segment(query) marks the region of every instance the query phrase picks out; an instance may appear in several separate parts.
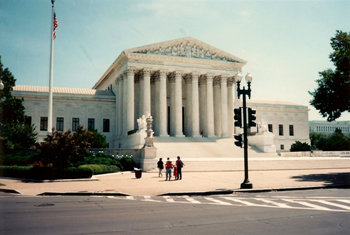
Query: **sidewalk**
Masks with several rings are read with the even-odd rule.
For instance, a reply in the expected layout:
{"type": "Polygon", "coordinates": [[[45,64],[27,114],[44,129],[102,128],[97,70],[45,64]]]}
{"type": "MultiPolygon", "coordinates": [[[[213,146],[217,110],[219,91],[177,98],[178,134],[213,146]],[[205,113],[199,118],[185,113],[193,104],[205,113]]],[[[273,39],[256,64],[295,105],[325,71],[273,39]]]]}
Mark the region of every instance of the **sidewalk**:
{"type": "MultiPolygon", "coordinates": [[[[102,175],[98,175],[89,180],[67,180],[55,181],[33,182],[26,182],[16,179],[0,178],[0,182],[6,186],[0,186],[0,189],[10,189],[18,191],[22,195],[38,195],[46,192],[61,193],[98,193],[111,194],[121,193],[136,196],[143,196],[147,195],[151,196],[172,193],[203,193],[211,191],[230,190],[236,191],[240,190],[240,185],[244,179],[244,171],[206,172],[187,172],[184,168],[182,180],[165,181],[165,171],[160,179],[157,173],[143,173],[141,179],[136,179],[134,172],[117,173],[102,175]]],[[[333,169],[316,169],[290,170],[286,169],[282,170],[253,170],[249,171],[249,179],[253,185],[253,190],[270,190],[301,189],[312,187],[323,187],[350,186],[350,168],[346,167],[342,168],[338,167],[333,169]]]]}

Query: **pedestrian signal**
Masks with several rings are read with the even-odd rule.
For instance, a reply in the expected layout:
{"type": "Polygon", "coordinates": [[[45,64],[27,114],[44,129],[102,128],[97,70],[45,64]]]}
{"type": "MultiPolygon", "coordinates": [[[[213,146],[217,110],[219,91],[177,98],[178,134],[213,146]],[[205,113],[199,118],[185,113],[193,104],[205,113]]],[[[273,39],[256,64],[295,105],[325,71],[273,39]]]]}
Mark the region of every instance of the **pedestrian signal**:
{"type": "Polygon", "coordinates": [[[238,134],[240,135],[236,135],[233,137],[237,140],[233,143],[235,143],[235,145],[242,148],[243,147],[243,143],[242,134],[238,134]]]}

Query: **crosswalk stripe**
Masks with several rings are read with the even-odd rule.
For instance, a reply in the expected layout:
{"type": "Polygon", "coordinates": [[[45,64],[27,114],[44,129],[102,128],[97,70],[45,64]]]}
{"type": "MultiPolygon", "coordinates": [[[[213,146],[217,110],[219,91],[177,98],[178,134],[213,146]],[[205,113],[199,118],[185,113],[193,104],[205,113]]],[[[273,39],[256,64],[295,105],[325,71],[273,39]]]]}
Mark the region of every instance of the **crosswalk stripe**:
{"type": "Polygon", "coordinates": [[[336,200],[338,201],[350,204],[350,200],[340,199],[336,200]]]}
{"type": "Polygon", "coordinates": [[[292,207],[284,203],[279,203],[274,201],[261,198],[255,198],[255,200],[261,201],[266,203],[274,205],[278,207],[285,208],[290,208],[292,207]]]}
{"type": "Polygon", "coordinates": [[[145,201],[156,202],[160,202],[162,201],[152,199],[151,196],[144,196],[144,199],[141,201],[145,201]]]}
{"type": "Polygon", "coordinates": [[[349,206],[341,205],[343,204],[338,204],[336,203],[323,200],[314,200],[316,201],[324,204],[329,205],[340,208],[348,210],[350,210],[350,207],[349,206]]]}
{"type": "Polygon", "coordinates": [[[174,199],[173,199],[169,196],[163,196],[164,199],[168,202],[175,202],[174,199]]]}
{"type": "Polygon", "coordinates": [[[214,202],[215,204],[226,205],[233,205],[230,203],[221,201],[213,198],[205,197],[204,197],[206,200],[214,202]]]}
{"type": "Polygon", "coordinates": [[[330,210],[332,209],[316,205],[308,202],[296,200],[288,199],[282,199],[282,200],[293,203],[300,204],[313,209],[322,210],[330,210]]]}
{"type": "Polygon", "coordinates": [[[183,198],[184,198],[188,201],[192,203],[198,204],[202,203],[188,196],[183,196],[183,198]]]}
{"type": "Polygon", "coordinates": [[[238,199],[230,197],[221,197],[223,198],[227,200],[228,200],[240,203],[245,205],[252,206],[260,206],[260,205],[248,202],[249,201],[245,201],[238,199]]]}

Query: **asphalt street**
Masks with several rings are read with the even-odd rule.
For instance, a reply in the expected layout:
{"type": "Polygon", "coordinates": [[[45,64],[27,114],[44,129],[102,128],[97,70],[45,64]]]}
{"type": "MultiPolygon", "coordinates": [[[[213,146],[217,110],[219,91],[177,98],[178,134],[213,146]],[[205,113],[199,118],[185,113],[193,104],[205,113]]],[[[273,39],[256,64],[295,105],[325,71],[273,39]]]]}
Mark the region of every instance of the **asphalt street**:
{"type": "Polygon", "coordinates": [[[0,195],[0,234],[212,234],[216,233],[221,234],[350,234],[350,189],[323,189],[299,191],[263,193],[242,193],[226,195],[200,196],[195,197],[183,196],[127,196],[113,197],[109,196],[99,197],[27,196],[0,195]]]}

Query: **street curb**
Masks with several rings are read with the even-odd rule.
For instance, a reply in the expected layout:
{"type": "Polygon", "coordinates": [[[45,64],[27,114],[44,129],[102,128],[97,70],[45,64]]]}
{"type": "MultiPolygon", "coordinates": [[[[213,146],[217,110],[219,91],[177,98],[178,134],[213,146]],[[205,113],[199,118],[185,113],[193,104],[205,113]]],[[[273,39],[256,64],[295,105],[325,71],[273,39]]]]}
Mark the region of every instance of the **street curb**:
{"type": "Polygon", "coordinates": [[[0,192],[10,193],[17,194],[21,194],[21,193],[15,190],[11,189],[6,189],[0,188],[0,192]]]}
{"type": "Polygon", "coordinates": [[[205,196],[212,195],[227,194],[231,194],[235,191],[231,190],[216,190],[214,191],[193,192],[178,192],[170,193],[160,194],[156,196],[182,196],[186,195],[191,196],[205,196]]]}
{"type": "Polygon", "coordinates": [[[36,195],[39,196],[130,196],[129,194],[119,193],[112,193],[94,192],[68,192],[64,193],[60,192],[46,192],[36,195]]]}
{"type": "Polygon", "coordinates": [[[350,185],[348,184],[340,184],[342,185],[337,185],[319,186],[312,186],[300,187],[282,188],[261,189],[243,189],[233,190],[234,193],[252,193],[271,192],[278,192],[289,191],[308,190],[323,189],[342,188],[350,188],[350,185]]]}
{"type": "Polygon", "coordinates": [[[223,194],[244,193],[257,193],[272,192],[276,192],[306,190],[324,189],[341,188],[350,188],[350,185],[346,184],[345,184],[340,185],[319,186],[296,187],[286,188],[256,189],[247,189],[227,190],[203,191],[204,192],[179,192],[160,194],[156,196],[185,196],[183,195],[192,196],[199,196],[218,195],[223,194]]]}

